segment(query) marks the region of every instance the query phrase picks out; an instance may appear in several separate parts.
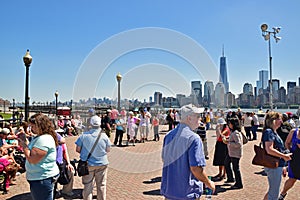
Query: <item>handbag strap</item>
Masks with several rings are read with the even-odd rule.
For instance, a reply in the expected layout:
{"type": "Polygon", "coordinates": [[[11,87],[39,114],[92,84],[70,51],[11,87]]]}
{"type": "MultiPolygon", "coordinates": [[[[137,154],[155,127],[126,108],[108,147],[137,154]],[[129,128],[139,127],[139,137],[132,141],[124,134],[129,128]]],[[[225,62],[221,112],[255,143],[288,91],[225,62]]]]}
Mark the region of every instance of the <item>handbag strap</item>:
{"type": "Polygon", "coordinates": [[[98,142],[100,138],[101,134],[101,132],[98,132],[98,135],[96,140],[92,148],[89,153],[87,158],[86,161],[89,159],[96,146],[96,145],[98,142]]]}

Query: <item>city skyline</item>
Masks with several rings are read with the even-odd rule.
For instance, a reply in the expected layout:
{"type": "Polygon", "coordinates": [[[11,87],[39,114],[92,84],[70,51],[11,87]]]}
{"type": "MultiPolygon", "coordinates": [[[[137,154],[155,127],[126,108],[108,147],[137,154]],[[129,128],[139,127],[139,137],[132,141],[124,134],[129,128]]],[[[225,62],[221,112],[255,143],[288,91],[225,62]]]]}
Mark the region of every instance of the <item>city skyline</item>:
{"type": "Polygon", "coordinates": [[[223,2],[216,1],[206,2],[192,1],[188,3],[177,1],[155,1],[151,2],[129,1],[123,2],[119,1],[101,2],[94,1],[87,3],[83,1],[74,2],[69,0],[62,2],[52,3],[33,0],[29,2],[4,2],[0,14],[3,24],[0,54],[2,59],[1,72],[0,97],[6,100],[24,102],[24,87],[25,69],[22,58],[28,48],[33,58],[30,68],[29,91],[30,101],[40,102],[53,101],[55,91],[59,92],[59,101],[66,101],[92,97],[109,97],[113,99],[117,97],[117,83],[115,76],[120,72],[123,77],[121,84],[121,98],[127,98],[148,99],[156,91],[160,91],[169,96],[180,94],[190,95],[190,82],[194,80],[200,80],[203,86],[205,81],[214,79],[214,86],[219,82],[219,60],[222,55],[222,45],[226,46],[226,59],[228,79],[230,91],[237,95],[242,93],[244,83],[248,82],[255,86],[255,82],[258,78],[257,72],[261,70],[269,70],[268,55],[268,45],[262,36],[260,28],[261,24],[266,23],[271,27],[276,26],[283,26],[280,35],[283,39],[277,44],[272,39],[273,73],[273,79],[280,79],[280,85],[286,86],[287,82],[292,81],[298,82],[298,75],[293,75],[297,70],[297,51],[299,42],[298,31],[299,27],[297,18],[300,2],[292,0],[287,4],[278,5],[269,0],[265,1],[273,13],[281,13],[277,15],[266,15],[260,1],[244,2],[229,1],[223,2]]]}

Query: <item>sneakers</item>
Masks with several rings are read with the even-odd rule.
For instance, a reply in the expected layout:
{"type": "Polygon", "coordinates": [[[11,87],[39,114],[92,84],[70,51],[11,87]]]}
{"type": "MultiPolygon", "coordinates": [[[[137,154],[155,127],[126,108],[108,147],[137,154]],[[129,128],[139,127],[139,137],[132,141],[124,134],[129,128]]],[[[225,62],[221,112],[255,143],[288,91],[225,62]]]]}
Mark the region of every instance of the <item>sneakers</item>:
{"type": "Polygon", "coordinates": [[[285,194],[280,194],[279,198],[277,199],[280,200],[284,200],[285,196],[286,198],[287,193],[285,194]]]}

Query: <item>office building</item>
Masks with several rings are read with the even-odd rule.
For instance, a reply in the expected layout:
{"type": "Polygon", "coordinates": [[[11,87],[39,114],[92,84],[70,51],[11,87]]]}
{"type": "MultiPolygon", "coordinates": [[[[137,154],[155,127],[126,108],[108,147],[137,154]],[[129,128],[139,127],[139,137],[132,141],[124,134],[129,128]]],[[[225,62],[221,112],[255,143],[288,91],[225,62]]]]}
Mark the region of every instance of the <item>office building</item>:
{"type": "Polygon", "coordinates": [[[253,95],[253,89],[252,84],[248,83],[245,83],[243,87],[243,93],[245,94],[249,94],[253,95]]]}
{"type": "Polygon", "coordinates": [[[212,81],[209,80],[205,82],[204,86],[204,90],[203,103],[208,106],[212,103],[214,102],[214,97],[213,99],[214,93],[214,85],[212,81]]]}
{"type": "Polygon", "coordinates": [[[280,87],[278,90],[278,100],[277,101],[281,103],[286,103],[286,89],[284,87],[280,87]]]}
{"type": "Polygon", "coordinates": [[[273,96],[273,100],[275,103],[278,99],[278,90],[280,86],[280,80],[276,79],[272,79],[272,85],[273,91],[272,89],[273,96]]]}
{"type": "Polygon", "coordinates": [[[227,75],[227,71],[226,58],[224,54],[224,45],[222,51],[222,56],[220,58],[220,73],[219,82],[223,83],[225,88],[225,93],[228,93],[229,91],[229,84],[227,75]]]}
{"type": "Polygon", "coordinates": [[[256,82],[257,86],[257,92],[259,92],[255,95],[260,95],[262,91],[268,88],[269,77],[268,72],[267,70],[263,70],[259,71],[259,80],[256,82]]]}
{"type": "Polygon", "coordinates": [[[215,104],[216,106],[221,108],[224,107],[225,101],[224,102],[225,92],[225,87],[223,83],[220,82],[216,84],[215,91],[215,104]]]}
{"type": "Polygon", "coordinates": [[[202,86],[201,81],[191,81],[191,95],[195,95],[196,100],[196,104],[200,105],[201,103],[202,105],[202,86]]]}
{"type": "Polygon", "coordinates": [[[162,105],[162,93],[160,92],[155,92],[154,95],[154,101],[155,105],[162,105]]]}

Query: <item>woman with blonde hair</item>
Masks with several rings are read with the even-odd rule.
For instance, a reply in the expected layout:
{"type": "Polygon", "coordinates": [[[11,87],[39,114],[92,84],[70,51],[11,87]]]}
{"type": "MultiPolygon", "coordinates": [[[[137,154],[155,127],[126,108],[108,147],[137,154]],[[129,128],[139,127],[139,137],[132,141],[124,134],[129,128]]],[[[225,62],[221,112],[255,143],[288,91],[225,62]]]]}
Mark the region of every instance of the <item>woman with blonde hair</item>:
{"type": "Polygon", "coordinates": [[[26,178],[30,185],[31,195],[33,200],[41,199],[46,200],[52,200],[54,193],[54,185],[59,175],[59,171],[58,167],[56,163],[56,148],[58,144],[57,136],[56,135],[53,124],[49,118],[45,115],[39,113],[30,117],[28,121],[32,131],[36,136],[29,142],[26,137],[25,133],[19,135],[19,143],[23,148],[24,154],[26,158],[26,178]]]}
{"type": "Polygon", "coordinates": [[[279,192],[281,181],[281,175],[286,175],[286,171],[284,167],[285,165],[285,161],[291,160],[290,153],[286,154],[285,146],[282,140],[279,136],[276,131],[281,125],[282,121],[282,116],[280,113],[271,111],[267,113],[265,120],[262,137],[263,146],[268,154],[280,158],[279,165],[277,168],[269,168],[265,167],[265,171],[267,175],[268,179],[269,188],[267,192],[264,197],[264,200],[277,200],[279,197],[279,192]]]}

